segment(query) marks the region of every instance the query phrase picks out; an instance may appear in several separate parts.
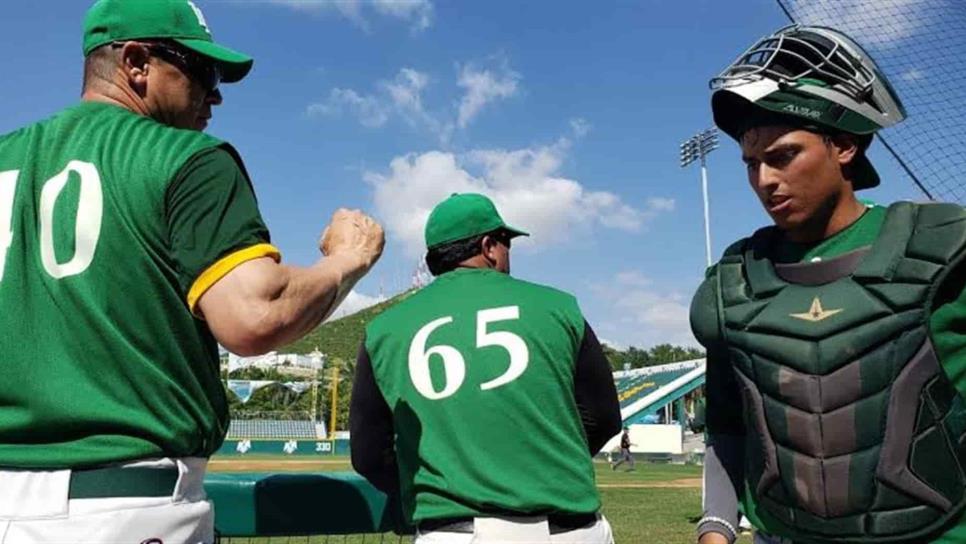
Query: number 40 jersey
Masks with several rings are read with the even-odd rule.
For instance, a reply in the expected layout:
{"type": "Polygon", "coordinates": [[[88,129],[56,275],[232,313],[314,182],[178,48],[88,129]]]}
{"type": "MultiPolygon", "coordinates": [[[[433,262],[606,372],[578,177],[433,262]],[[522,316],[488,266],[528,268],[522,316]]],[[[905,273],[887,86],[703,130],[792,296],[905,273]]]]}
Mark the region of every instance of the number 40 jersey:
{"type": "MultiPolygon", "coordinates": [[[[208,455],[220,445],[227,427],[227,401],[219,381],[217,345],[206,326],[189,312],[186,296],[196,271],[187,270],[175,252],[210,249],[211,229],[194,227],[192,239],[181,245],[172,243],[171,214],[188,208],[166,197],[184,165],[198,155],[228,146],[198,132],[171,128],[113,105],[85,102],[0,138],[0,370],[0,467],[75,468],[148,457],[208,455]]],[[[212,177],[206,189],[181,200],[231,199],[212,177]]],[[[212,205],[207,216],[219,215],[212,205]]]]}
{"type": "Polygon", "coordinates": [[[594,482],[593,467],[574,394],[575,363],[585,330],[585,321],[574,297],[558,290],[518,280],[492,269],[457,269],[439,276],[434,282],[377,317],[367,326],[365,346],[377,385],[392,412],[404,515],[415,520],[474,515],[496,510],[536,514],[554,512],[586,513],[598,511],[600,503],[594,482]]]}

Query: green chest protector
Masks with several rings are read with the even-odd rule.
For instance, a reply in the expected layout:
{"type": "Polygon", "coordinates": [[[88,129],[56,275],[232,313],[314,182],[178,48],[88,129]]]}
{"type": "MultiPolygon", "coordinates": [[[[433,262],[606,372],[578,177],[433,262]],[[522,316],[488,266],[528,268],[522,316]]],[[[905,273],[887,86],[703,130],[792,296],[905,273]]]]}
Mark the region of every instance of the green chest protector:
{"type": "Polygon", "coordinates": [[[844,543],[916,541],[958,515],[966,502],[966,404],[943,372],[929,336],[928,321],[938,287],[966,258],[966,211],[955,205],[898,203],[891,206],[875,244],[822,262],[777,265],[766,257],[777,233],[771,227],[729,248],[717,269],[718,315],[742,395],[747,432],[746,479],[757,503],[799,540],[844,543]]]}

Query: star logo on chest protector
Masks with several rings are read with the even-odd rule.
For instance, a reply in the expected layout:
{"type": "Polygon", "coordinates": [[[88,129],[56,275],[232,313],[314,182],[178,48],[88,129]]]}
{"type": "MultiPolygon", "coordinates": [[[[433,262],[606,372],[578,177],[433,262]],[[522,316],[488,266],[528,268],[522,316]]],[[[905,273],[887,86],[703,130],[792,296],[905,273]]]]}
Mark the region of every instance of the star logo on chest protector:
{"type": "Polygon", "coordinates": [[[827,310],[823,308],[819,298],[815,297],[812,302],[810,309],[807,312],[788,314],[792,317],[806,321],[813,322],[818,322],[837,314],[843,311],[843,309],[835,309],[827,310]]]}

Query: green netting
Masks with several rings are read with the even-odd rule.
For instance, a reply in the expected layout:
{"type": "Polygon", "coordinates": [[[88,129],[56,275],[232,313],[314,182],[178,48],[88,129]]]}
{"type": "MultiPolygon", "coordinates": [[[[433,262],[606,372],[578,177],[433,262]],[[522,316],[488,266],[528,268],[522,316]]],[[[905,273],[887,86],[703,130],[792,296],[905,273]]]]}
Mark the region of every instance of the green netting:
{"type": "Polygon", "coordinates": [[[960,178],[966,171],[966,152],[962,149],[966,138],[966,114],[963,107],[966,102],[966,5],[960,0],[778,0],[779,5],[794,22],[834,27],[845,32],[862,45],[880,66],[899,95],[909,113],[906,121],[881,133],[880,140],[909,176],[930,198],[966,204],[966,185],[960,178]]]}

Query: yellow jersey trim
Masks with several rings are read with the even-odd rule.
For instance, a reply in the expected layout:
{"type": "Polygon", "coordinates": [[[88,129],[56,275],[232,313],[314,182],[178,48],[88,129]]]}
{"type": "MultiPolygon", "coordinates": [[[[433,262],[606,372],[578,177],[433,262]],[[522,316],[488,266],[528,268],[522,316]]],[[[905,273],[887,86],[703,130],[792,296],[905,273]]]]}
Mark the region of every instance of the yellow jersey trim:
{"type": "Polygon", "coordinates": [[[270,257],[279,263],[281,259],[281,254],[275,246],[267,243],[262,243],[233,252],[223,257],[205,270],[196,280],[191,287],[187,296],[187,300],[190,311],[196,315],[195,307],[199,299],[209,288],[235,268],[244,262],[263,257],[270,257]]]}

